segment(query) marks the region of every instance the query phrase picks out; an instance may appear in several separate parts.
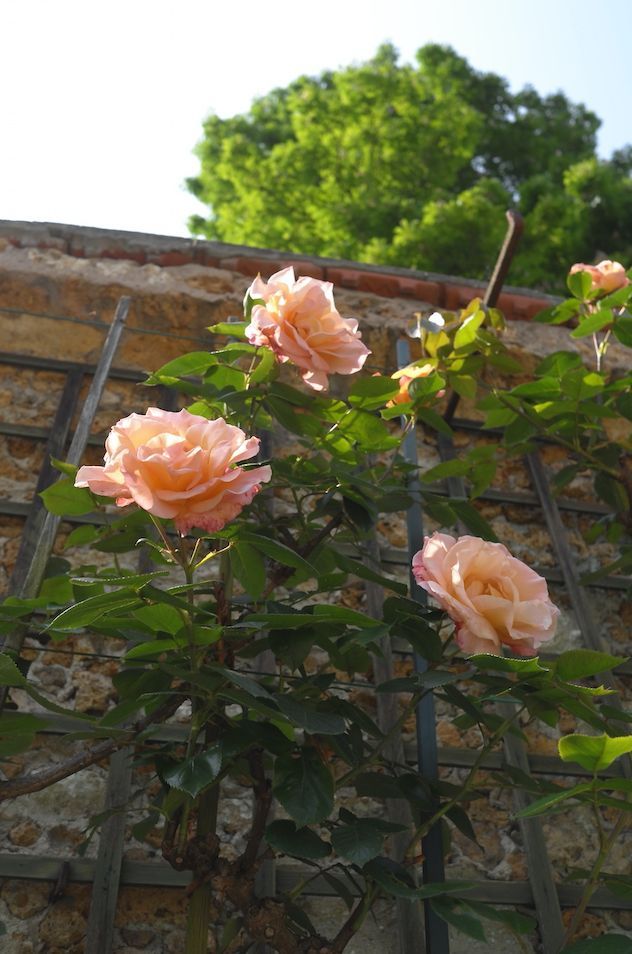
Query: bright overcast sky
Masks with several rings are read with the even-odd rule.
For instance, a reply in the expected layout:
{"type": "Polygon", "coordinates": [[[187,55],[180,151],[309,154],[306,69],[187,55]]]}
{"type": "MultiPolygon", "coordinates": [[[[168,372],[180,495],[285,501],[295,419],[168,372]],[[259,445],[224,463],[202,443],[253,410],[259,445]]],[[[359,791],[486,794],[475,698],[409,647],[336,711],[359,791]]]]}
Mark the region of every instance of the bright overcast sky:
{"type": "Polygon", "coordinates": [[[202,120],[211,110],[224,117],[247,110],[252,99],[305,73],[310,74],[368,59],[382,41],[393,41],[403,60],[410,60],[417,48],[428,42],[449,43],[478,69],[495,71],[507,77],[514,90],[529,82],[542,94],[562,89],[572,100],[583,102],[603,119],[598,148],[602,156],[632,140],[632,57],[628,54],[632,0],[527,0],[321,0],[317,3],[251,0],[5,0],[0,9],[0,130],[0,219],[59,222],[187,236],[187,216],[203,209],[183,188],[183,178],[198,171],[192,148],[200,137],[202,120]]]}

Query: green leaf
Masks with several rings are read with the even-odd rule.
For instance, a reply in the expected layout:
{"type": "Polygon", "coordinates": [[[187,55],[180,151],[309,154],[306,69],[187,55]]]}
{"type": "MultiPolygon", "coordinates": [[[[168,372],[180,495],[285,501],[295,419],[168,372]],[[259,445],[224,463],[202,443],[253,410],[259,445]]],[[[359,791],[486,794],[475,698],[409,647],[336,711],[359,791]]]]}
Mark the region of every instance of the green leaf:
{"type": "Polygon", "coordinates": [[[265,837],[268,843],[276,850],[295,857],[313,860],[324,858],[331,854],[331,846],[323,840],[312,830],[305,827],[297,828],[294,822],[290,820],[275,820],[267,827],[265,837]]]}
{"type": "MultiPolygon", "coordinates": [[[[296,629],[309,626],[313,627],[316,622],[312,614],[302,612],[286,613],[256,613],[248,615],[246,619],[246,623],[263,623],[266,629],[296,629]]],[[[326,623],[326,620],[322,620],[321,623],[326,623]]]]}
{"type": "Polygon", "coordinates": [[[632,751],[632,735],[616,737],[611,737],[605,734],[594,736],[586,736],[578,734],[571,734],[560,739],[558,743],[559,754],[563,761],[574,761],[589,771],[596,773],[607,768],[619,757],[632,751]]]}
{"type": "Polygon", "coordinates": [[[387,450],[399,446],[400,438],[392,435],[387,425],[381,418],[363,410],[358,409],[345,413],[339,423],[339,432],[365,449],[371,451],[387,450]]]}
{"type": "MultiPolygon", "coordinates": [[[[574,368],[578,368],[583,367],[581,357],[576,352],[564,351],[557,351],[549,355],[536,367],[535,372],[539,377],[547,376],[560,378],[568,371],[574,368]]],[[[572,306],[577,306],[574,301],[572,306]]]]}
{"type": "Polygon", "coordinates": [[[414,673],[406,677],[398,677],[376,686],[376,692],[415,692],[420,690],[437,688],[454,682],[461,681],[467,676],[463,673],[454,673],[446,670],[430,669],[422,673],[414,673]]]}
{"type": "Polygon", "coordinates": [[[357,378],[350,389],[348,396],[349,403],[354,406],[363,408],[367,410],[373,410],[381,407],[399,391],[399,383],[391,378],[380,376],[379,377],[357,378]]]}
{"type": "Polygon", "coordinates": [[[250,384],[257,384],[267,380],[269,378],[272,371],[277,365],[277,359],[275,354],[270,348],[263,348],[260,352],[260,358],[255,368],[250,375],[250,384]]]}
{"type": "Polygon", "coordinates": [[[0,716],[0,735],[5,736],[15,733],[20,734],[35,733],[49,725],[48,721],[30,713],[22,713],[12,710],[4,710],[0,716]]]}
{"type": "Polygon", "coordinates": [[[235,322],[223,322],[217,323],[208,327],[207,330],[213,334],[234,337],[244,337],[245,330],[249,323],[245,321],[237,321],[235,322]]]}
{"type": "Polygon", "coordinates": [[[73,577],[73,583],[85,584],[90,585],[97,581],[112,586],[123,586],[134,589],[135,591],[139,590],[154,579],[168,575],[168,571],[164,570],[160,570],[142,574],[106,571],[95,576],[81,576],[73,577]]]}
{"type": "Polygon", "coordinates": [[[95,503],[91,493],[86,488],[75,488],[73,478],[64,477],[39,494],[42,499],[48,511],[58,516],[73,515],[82,515],[94,511],[95,503]]]}
{"type": "Polygon", "coordinates": [[[332,845],[337,854],[358,865],[363,865],[381,853],[384,837],[384,833],[377,828],[371,819],[356,819],[353,823],[342,827],[338,827],[333,830],[331,838],[332,845]]]}
{"type": "Polygon", "coordinates": [[[264,560],[259,550],[242,540],[237,539],[232,542],[230,553],[230,558],[234,575],[249,596],[256,600],[260,598],[265,587],[266,575],[264,560]]]}
{"type": "Polygon", "coordinates": [[[173,639],[163,640],[149,640],[132,647],[126,653],[124,658],[127,660],[156,656],[166,652],[172,652],[179,649],[173,639]]]}
{"type": "Polygon", "coordinates": [[[537,925],[535,919],[515,911],[509,910],[503,908],[497,909],[488,904],[467,899],[462,905],[485,919],[496,921],[506,925],[513,931],[520,934],[525,934],[530,933],[536,929],[537,925]]]}
{"type": "Polygon", "coordinates": [[[264,553],[279,563],[296,569],[308,574],[310,578],[318,575],[316,569],[302,557],[288,546],[266,536],[248,531],[242,531],[239,536],[240,540],[249,544],[256,549],[264,553]]]}
{"type": "Polygon", "coordinates": [[[581,270],[568,275],[567,280],[567,285],[572,294],[576,299],[583,300],[587,299],[592,287],[592,278],[589,272],[581,270]]]}
{"type": "Polygon", "coordinates": [[[99,533],[96,527],[89,525],[84,525],[74,528],[64,541],[64,550],[74,546],[85,545],[99,539],[99,533]]]}
{"type": "Polygon", "coordinates": [[[628,660],[624,658],[618,657],[606,653],[585,649],[578,649],[565,652],[558,657],[553,666],[553,670],[558,677],[564,680],[570,680],[579,679],[599,674],[615,668],[628,660]]]}
{"type": "Polygon", "coordinates": [[[220,744],[215,744],[207,750],[168,769],[162,773],[165,782],[171,787],[185,792],[194,798],[204,789],[210,785],[218,776],[221,768],[222,757],[220,744]]]}
{"type": "Polygon", "coordinates": [[[5,710],[0,716],[0,757],[13,756],[29,749],[33,743],[37,732],[48,725],[46,721],[31,714],[14,712],[5,710]]]}
{"type": "Polygon", "coordinates": [[[484,425],[485,429],[503,427],[509,424],[516,419],[517,413],[512,409],[501,406],[501,407],[491,409],[486,411],[486,416],[484,425]]]}
{"type": "Polygon", "coordinates": [[[70,579],[66,575],[60,576],[48,577],[43,580],[39,593],[40,598],[46,599],[48,604],[64,605],[72,601],[74,597],[73,585],[70,579]]]}
{"type": "Polygon", "coordinates": [[[434,911],[445,921],[467,936],[486,944],[487,940],[482,924],[468,909],[466,905],[462,905],[451,899],[445,898],[432,900],[431,905],[434,911]]]}
{"type": "Polygon", "coordinates": [[[333,713],[324,712],[308,707],[289,695],[276,695],[274,698],[279,708],[288,719],[294,724],[305,729],[309,733],[323,735],[335,735],[342,734],[346,729],[345,721],[342,717],[333,713]]]}
{"type": "Polygon", "coordinates": [[[608,309],[600,309],[586,318],[581,320],[578,326],[571,333],[571,338],[577,339],[599,331],[606,326],[613,323],[614,319],[612,310],[608,309]]]}
{"type": "Polygon", "coordinates": [[[417,886],[406,867],[386,857],[379,857],[373,859],[363,866],[363,873],[372,879],[388,893],[396,897],[411,899],[427,899],[446,894],[464,891],[472,887],[472,882],[466,881],[447,881],[417,886]]]}
{"type": "Polygon", "coordinates": [[[11,656],[4,654],[0,654],[0,685],[10,687],[17,687],[26,685],[27,681],[25,677],[21,672],[11,656]]]}
{"type": "Polygon", "coordinates": [[[73,482],[74,484],[74,479],[78,470],[78,466],[74,465],[51,456],[50,460],[54,468],[67,476],[73,478],[73,482]]]}
{"type": "Polygon", "coordinates": [[[70,630],[85,627],[112,611],[137,606],[142,603],[135,593],[131,593],[127,590],[118,590],[112,592],[88,598],[68,608],[48,623],[46,628],[51,628],[59,631],[70,630]]]}
{"type": "Polygon", "coordinates": [[[446,814],[455,827],[465,835],[469,839],[480,847],[475,831],[469,817],[464,809],[458,805],[454,805],[446,814]]]}
{"type": "Polygon", "coordinates": [[[449,383],[455,392],[460,396],[466,398],[475,398],[477,390],[477,383],[474,377],[470,375],[457,375],[451,374],[449,378],[449,383]]]}
{"type": "Polygon", "coordinates": [[[423,481],[428,483],[450,477],[460,476],[464,476],[469,472],[471,465],[468,461],[455,458],[443,462],[431,468],[421,475],[423,481]]]}
{"type": "Polygon", "coordinates": [[[149,375],[144,384],[151,385],[169,382],[164,379],[170,379],[173,384],[180,376],[198,376],[203,374],[211,367],[217,364],[217,357],[213,353],[200,351],[186,354],[167,363],[155,372],[149,375]]]}
{"type": "Polygon", "coordinates": [[[253,678],[242,673],[217,665],[208,667],[222,675],[232,683],[252,696],[256,698],[271,698],[271,693],[263,686],[253,678]]]}
{"type": "Polygon", "coordinates": [[[594,487],[597,495],[618,513],[627,511],[630,504],[626,491],[620,482],[604,472],[597,472],[594,477],[594,487]]]}
{"type": "Polygon", "coordinates": [[[596,938],[588,938],[563,949],[563,954],[631,954],[632,950],[632,943],[629,937],[622,935],[607,934],[596,938]]]}
{"type": "MultiPolygon", "coordinates": [[[[471,532],[482,539],[497,542],[498,539],[489,523],[472,504],[467,501],[451,498],[450,503],[455,513],[471,532]]],[[[495,472],[495,464],[490,464],[495,472]]],[[[477,486],[473,490],[478,491],[477,486]]]]}
{"type": "Polygon", "coordinates": [[[170,605],[160,604],[153,604],[144,606],[133,612],[133,617],[138,620],[146,626],[153,632],[160,633],[168,633],[174,637],[180,631],[183,625],[183,618],[180,612],[174,607],[170,605]]]}
{"type": "Polygon", "coordinates": [[[388,858],[381,857],[370,860],[363,868],[364,875],[373,880],[389,894],[393,896],[409,899],[416,899],[419,889],[409,872],[404,866],[388,858]]]}
{"type": "Polygon", "coordinates": [[[485,311],[481,308],[465,319],[459,328],[454,338],[454,350],[460,350],[465,349],[475,343],[478,331],[485,319],[485,311]]]}
{"type": "Polygon", "coordinates": [[[603,881],[608,889],[614,894],[627,900],[632,900],[632,879],[621,876],[610,876],[602,874],[603,881]]]}
{"type": "Polygon", "coordinates": [[[448,423],[436,412],[430,408],[418,407],[416,410],[416,416],[419,421],[426,424],[438,432],[443,434],[448,437],[452,437],[453,433],[452,429],[448,423]]]}
{"type": "Polygon", "coordinates": [[[381,627],[380,621],[365,614],[347,607],[329,604],[316,604],[313,609],[313,620],[321,622],[328,619],[338,622],[341,622],[361,628],[369,628],[381,627]]]}
{"type": "Polygon", "coordinates": [[[555,791],[533,801],[527,806],[516,813],[516,817],[524,818],[533,817],[543,814],[556,807],[567,800],[592,791],[592,783],[581,783],[575,786],[562,790],[555,791]]]}
{"type": "Polygon", "coordinates": [[[632,317],[626,316],[622,316],[616,319],[613,329],[614,335],[620,343],[627,347],[632,347],[632,317]]]}
{"type": "Polygon", "coordinates": [[[366,796],[374,798],[403,798],[404,796],[398,782],[397,778],[383,773],[373,772],[366,772],[356,776],[353,784],[359,796],[366,796]]]}
{"type": "Polygon", "coordinates": [[[334,803],[334,781],[330,770],[313,747],[305,746],[294,754],[277,758],[275,765],[273,790],[276,797],[298,827],[323,821],[331,813],[334,803]]]}
{"type": "Polygon", "coordinates": [[[616,401],[616,408],[619,413],[628,420],[632,421],[632,393],[626,392],[618,397],[616,401]]]}
{"type": "Polygon", "coordinates": [[[549,671],[546,667],[543,667],[537,657],[529,658],[512,658],[499,656],[494,654],[482,653],[477,653],[468,657],[468,661],[472,663],[481,669],[498,671],[503,672],[515,672],[521,674],[541,673],[549,671]]]}
{"type": "Polygon", "coordinates": [[[405,596],[408,591],[408,587],[404,584],[383,575],[369,568],[359,561],[337,551],[334,551],[334,557],[337,565],[348,573],[354,574],[362,579],[377,583],[384,587],[405,596]]]}

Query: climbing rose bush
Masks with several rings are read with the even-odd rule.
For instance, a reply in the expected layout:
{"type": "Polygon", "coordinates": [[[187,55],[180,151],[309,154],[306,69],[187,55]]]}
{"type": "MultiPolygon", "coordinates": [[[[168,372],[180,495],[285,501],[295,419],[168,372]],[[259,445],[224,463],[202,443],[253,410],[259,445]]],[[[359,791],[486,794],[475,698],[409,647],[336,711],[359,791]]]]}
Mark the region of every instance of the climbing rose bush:
{"type": "Polygon", "coordinates": [[[183,535],[195,527],[210,532],[217,532],[238,515],[271,476],[271,469],[268,465],[246,469],[235,465],[258,454],[260,440],[256,437],[247,438],[240,428],[229,424],[222,418],[210,420],[186,411],[172,412],[150,407],[145,414],[132,414],[113,425],[106,441],[105,466],[82,466],[76,474],[75,486],[89,489],[96,494],[115,498],[117,506],[124,507],[133,503],[154,516],[174,520],[177,530],[183,535]]]}
{"type": "MultiPolygon", "coordinates": [[[[558,616],[543,579],[495,540],[494,530],[476,504],[505,455],[524,455],[538,438],[573,440],[572,464],[555,474],[558,489],[577,475],[593,475],[595,495],[608,507],[589,530],[614,545],[632,527],[628,443],[615,444],[596,421],[631,421],[632,375],[608,369],[608,343],[632,348],[632,290],[616,262],[587,268],[597,281],[569,275],[571,298],[542,314],[540,320],[572,323],[572,338],[592,338],[594,372],[574,350],[548,356],[525,388],[524,369],[509,357],[499,337],[503,316],[477,298],[458,314],[415,315],[416,359],[395,374],[359,375],[341,384],[334,399],[324,394],[331,374],[359,372],[368,354],[354,322],[336,311],[331,285],[284,269],[266,281],[256,278],[245,297],[244,321],[214,324],[209,349],[175,358],[149,376],[145,385],[179,389],[190,409],[132,414],[115,423],[107,439],[104,466],[60,467],[64,476],[40,495],[58,517],[89,514],[110,499],[124,511],[73,529],[65,539],[69,550],[82,543],[113,557],[111,566],[89,562],[59,576],[59,560],[41,588],[0,605],[0,634],[29,633],[28,657],[14,641],[0,656],[0,686],[28,695],[38,712],[0,712],[0,755],[12,759],[35,744],[50,707],[55,717],[64,709],[38,688],[37,668],[26,678],[29,660],[52,639],[104,633],[122,646],[114,681],[119,703],[103,714],[81,713],[82,754],[0,780],[0,802],[41,790],[125,747],[152,775],[148,792],[135,792],[141,814],[133,836],[159,846],[165,862],[191,875],[186,934],[180,948],[190,954],[265,945],[278,954],[312,951],[342,954],[378,900],[424,900],[430,912],[479,939],[486,937],[480,919],[505,920],[511,930],[532,935],[533,921],[459,896],[471,883],[442,879],[437,847],[450,851],[450,824],[474,838],[470,806],[490,785],[484,761],[512,733],[524,733],[529,722],[566,720],[559,755],[593,773],[593,781],[564,788],[531,776],[519,818],[582,803],[594,815],[600,848],[560,948],[567,950],[594,891],[610,882],[601,865],[629,819],[628,794],[619,787],[623,773],[598,774],[632,749],[606,688],[580,684],[619,664],[620,659],[590,648],[559,653],[554,662],[523,660],[553,636],[558,616]],[[441,529],[464,525],[478,537],[433,533],[413,560],[414,577],[442,609],[435,608],[378,565],[372,539],[384,516],[419,506],[441,529]],[[419,733],[432,731],[434,691],[455,730],[479,733],[477,758],[456,784],[403,758],[400,729],[416,719],[419,733]],[[489,434],[427,468],[408,439],[421,429],[451,437],[451,422],[436,400],[446,393],[478,401],[489,434]],[[319,873],[342,898],[358,895],[333,937],[324,937],[309,921],[304,895],[319,873]],[[255,875],[263,859],[284,858],[310,867],[291,895],[259,898],[255,875]],[[240,848],[227,843],[218,816],[227,783],[247,790],[252,813],[240,848]],[[333,595],[362,583],[383,587],[353,608],[333,595]],[[486,368],[521,375],[515,388],[491,385],[486,368]],[[253,461],[264,433],[270,433],[271,467],[253,461]],[[389,637],[418,658],[394,667],[389,637]],[[463,494],[437,494],[437,481],[462,478],[463,494]],[[176,714],[183,733],[152,733],[176,714]],[[383,797],[398,804],[397,821],[384,817],[383,797]],[[622,291],[605,301],[614,281],[622,291]],[[418,863],[435,856],[423,873],[418,863]],[[580,731],[567,734],[570,718],[580,731]]],[[[502,768],[490,784],[521,787],[520,774],[502,768]]],[[[620,559],[598,571],[602,575],[630,566],[620,559]]]]}
{"type": "Polygon", "coordinates": [[[253,344],[271,348],[281,362],[290,361],[303,371],[303,381],[316,391],[327,390],[328,376],[334,373],[349,375],[361,370],[370,351],[361,340],[357,321],[341,317],[335,306],[332,283],[305,276],[296,279],[293,267],[288,267],[272,275],[267,283],[259,275],[248,289],[247,297],[254,301],[250,323],[246,329],[246,337],[253,344]]]}
{"type": "Polygon", "coordinates": [[[437,532],[425,539],[423,548],[414,555],[412,566],[415,579],[439,604],[455,623],[457,644],[467,653],[502,653],[503,645],[522,657],[536,654],[540,644],[552,638],[555,632],[559,611],[550,600],[546,581],[523,562],[512,556],[503,544],[485,541],[473,536],[464,536],[457,539],[450,535],[437,532]]]}

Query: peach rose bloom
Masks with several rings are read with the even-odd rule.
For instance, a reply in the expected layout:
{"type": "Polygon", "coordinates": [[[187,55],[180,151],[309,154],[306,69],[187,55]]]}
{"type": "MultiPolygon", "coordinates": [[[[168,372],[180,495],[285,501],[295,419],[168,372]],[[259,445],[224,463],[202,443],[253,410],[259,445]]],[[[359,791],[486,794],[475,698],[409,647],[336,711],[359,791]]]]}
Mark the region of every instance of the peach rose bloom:
{"type": "Polygon", "coordinates": [[[573,265],[570,270],[570,274],[574,274],[582,271],[588,272],[591,277],[593,290],[598,289],[608,294],[628,285],[630,281],[627,276],[624,267],[619,263],[608,260],[604,260],[595,266],[579,263],[573,265]]]}
{"type": "Polygon", "coordinates": [[[520,656],[536,655],[539,644],[554,637],[559,611],[549,599],[546,581],[525,564],[511,555],[504,545],[487,541],[471,536],[464,536],[457,539],[447,534],[436,532],[430,537],[425,537],[423,548],[413,557],[412,570],[417,583],[431,595],[455,622],[456,640],[461,649],[468,653],[483,652],[501,654],[504,645],[520,656]]]}
{"type": "Polygon", "coordinates": [[[246,438],[244,431],[221,418],[210,420],[186,411],[172,412],[150,407],[145,414],[132,414],[114,424],[106,440],[105,466],[82,466],[76,475],[75,486],[89,489],[96,494],[115,498],[117,506],[123,507],[133,503],[154,516],[172,519],[182,536],[195,527],[215,534],[236,517],[260,489],[261,483],[271,480],[270,466],[260,466],[247,470],[233,465],[257,455],[260,441],[257,437],[246,438]]]}
{"type": "Polygon", "coordinates": [[[328,385],[328,374],[353,374],[361,369],[370,351],[361,341],[357,320],[341,318],[335,306],[332,283],[305,276],[295,279],[294,268],[288,267],[272,275],[267,284],[259,275],[247,291],[251,298],[264,300],[264,304],[255,305],[252,310],[250,323],[246,329],[246,336],[253,345],[271,347],[281,362],[290,361],[302,370],[305,383],[316,390],[325,390],[328,385]]]}
{"type": "MultiPolygon", "coordinates": [[[[434,369],[433,364],[426,364],[422,366],[410,365],[393,373],[390,378],[399,381],[399,392],[388,402],[387,406],[394,406],[398,404],[408,402],[412,399],[407,388],[413,379],[427,377],[434,369]]],[[[437,399],[441,397],[446,393],[443,389],[436,394],[437,399]]]]}

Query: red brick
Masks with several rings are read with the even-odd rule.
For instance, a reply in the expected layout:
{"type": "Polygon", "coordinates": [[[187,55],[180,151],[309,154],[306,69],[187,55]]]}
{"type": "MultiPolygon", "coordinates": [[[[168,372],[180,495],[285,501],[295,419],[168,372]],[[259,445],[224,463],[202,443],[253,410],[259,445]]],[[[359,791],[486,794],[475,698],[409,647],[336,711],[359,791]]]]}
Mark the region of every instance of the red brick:
{"type": "MultiPolygon", "coordinates": [[[[67,252],[68,248],[68,243],[63,239],[50,238],[44,241],[37,242],[36,247],[40,249],[53,249],[64,252],[67,252]]],[[[9,239],[10,243],[19,247],[22,247],[21,243],[13,239],[9,239]]]]}
{"type": "Polygon", "coordinates": [[[537,314],[546,308],[551,307],[551,302],[548,300],[529,299],[525,317],[530,320],[534,318],[537,314]]]}
{"type": "Polygon", "coordinates": [[[219,264],[221,268],[238,272],[248,276],[255,276],[260,273],[264,279],[285,267],[288,264],[279,260],[243,256],[241,257],[229,257],[220,259],[219,264]]]}
{"type": "Polygon", "coordinates": [[[74,257],[81,258],[86,258],[85,250],[83,245],[78,244],[77,240],[71,238],[69,242],[68,250],[68,254],[74,257]]]}
{"type": "Polygon", "coordinates": [[[464,307],[475,298],[484,296],[484,288],[479,288],[467,286],[462,286],[454,284],[445,284],[445,303],[444,307],[449,310],[458,310],[464,307]]]}
{"type": "Polygon", "coordinates": [[[360,273],[358,288],[383,297],[396,297],[400,294],[399,280],[397,276],[373,272],[360,273]]]}
{"type": "Polygon", "coordinates": [[[505,292],[500,295],[498,305],[507,320],[529,320],[543,309],[549,305],[548,301],[544,299],[540,299],[525,295],[519,295],[505,292]]]}
{"type": "Polygon", "coordinates": [[[327,280],[338,286],[357,289],[359,286],[360,280],[363,273],[357,270],[339,267],[326,267],[326,276],[327,280]]]}
{"type": "Polygon", "coordinates": [[[310,261],[298,261],[290,258],[285,265],[289,266],[293,266],[297,277],[304,276],[309,276],[321,280],[325,280],[326,276],[326,272],[325,268],[310,261]]]}
{"type": "Polygon", "coordinates": [[[209,267],[221,267],[221,261],[217,254],[203,247],[194,247],[192,249],[192,261],[197,264],[209,267]]]}
{"type": "Polygon", "coordinates": [[[409,297],[420,301],[439,306],[442,304],[443,288],[438,282],[433,282],[400,276],[398,276],[399,288],[399,295],[402,297],[409,297]]]}
{"type": "Polygon", "coordinates": [[[86,250],[84,246],[79,247],[75,242],[71,240],[69,252],[73,257],[84,258],[97,258],[119,260],[131,260],[141,264],[145,264],[147,260],[146,252],[140,250],[130,250],[116,246],[108,248],[95,250],[86,250]]]}
{"type": "Polygon", "coordinates": [[[156,264],[162,267],[177,267],[193,263],[195,257],[189,252],[185,252],[172,250],[161,253],[150,253],[148,259],[152,264],[156,264]]]}

